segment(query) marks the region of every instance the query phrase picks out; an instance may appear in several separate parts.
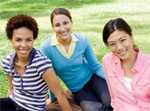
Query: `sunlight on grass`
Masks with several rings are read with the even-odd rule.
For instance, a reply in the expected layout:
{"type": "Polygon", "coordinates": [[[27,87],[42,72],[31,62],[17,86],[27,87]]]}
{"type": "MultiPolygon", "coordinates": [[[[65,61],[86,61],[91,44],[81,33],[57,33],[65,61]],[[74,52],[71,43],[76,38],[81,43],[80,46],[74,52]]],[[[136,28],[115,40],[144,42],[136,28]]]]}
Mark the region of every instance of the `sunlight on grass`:
{"type": "MultiPolygon", "coordinates": [[[[98,54],[98,50],[105,47],[102,41],[102,30],[104,26],[105,23],[110,19],[118,17],[121,17],[126,19],[133,29],[133,34],[137,43],[139,47],[143,49],[144,51],[149,52],[150,45],[149,47],[150,41],[147,39],[150,39],[150,24],[149,20],[150,16],[150,9],[149,5],[150,1],[147,0],[143,2],[139,2],[138,0],[132,1],[126,0],[120,1],[122,0],[116,0],[116,2],[108,3],[95,4],[87,5],[85,4],[78,8],[72,8],[68,10],[70,10],[73,17],[73,21],[74,29],[75,32],[79,32],[83,34],[88,37],[88,38],[96,50],[97,55],[98,54]],[[147,45],[147,47],[143,47],[146,45],[142,45],[143,43],[147,45]]],[[[49,35],[53,35],[51,27],[49,15],[52,10],[48,9],[50,10],[46,10],[47,16],[36,17],[37,23],[38,21],[40,31],[39,33],[39,37],[35,44],[36,47],[40,47],[41,41],[43,41],[49,35]]],[[[2,37],[6,35],[3,34],[5,29],[4,29],[6,22],[6,20],[0,20],[1,24],[0,29],[1,29],[0,33],[2,33],[2,37]]],[[[9,42],[4,39],[3,39],[1,43],[3,46],[5,42],[9,44],[9,42]]],[[[7,49],[5,48],[11,45],[5,45],[3,49],[7,49]]],[[[29,8],[29,7],[34,7],[34,4],[30,6],[31,4],[27,7],[29,8]]],[[[6,53],[1,52],[2,57],[6,53]]],[[[99,55],[103,56],[105,54],[103,53],[99,55]]],[[[105,52],[105,48],[104,51],[102,52],[105,52]]]]}

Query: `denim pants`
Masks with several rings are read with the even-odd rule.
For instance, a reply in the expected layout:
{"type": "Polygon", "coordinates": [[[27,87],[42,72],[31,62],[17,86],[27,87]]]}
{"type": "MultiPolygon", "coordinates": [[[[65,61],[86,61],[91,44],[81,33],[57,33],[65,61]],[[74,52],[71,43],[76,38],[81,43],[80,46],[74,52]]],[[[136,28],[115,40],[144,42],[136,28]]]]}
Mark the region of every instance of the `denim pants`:
{"type": "Polygon", "coordinates": [[[10,98],[9,97],[7,98],[0,98],[0,111],[29,111],[21,107],[17,104],[10,98]]]}
{"type": "Polygon", "coordinates": [[[113,111],[113,110],[110,104],[111,104],[111,98],[109,92],[108,87],[106,83],[106,80],[103,79],[95,74],[93,74],[93,75],[86,85],[80,90],[78,92],[72,93],[74,94],[74,98],[77,103],[82,107],[84,111],[113,111]]]}

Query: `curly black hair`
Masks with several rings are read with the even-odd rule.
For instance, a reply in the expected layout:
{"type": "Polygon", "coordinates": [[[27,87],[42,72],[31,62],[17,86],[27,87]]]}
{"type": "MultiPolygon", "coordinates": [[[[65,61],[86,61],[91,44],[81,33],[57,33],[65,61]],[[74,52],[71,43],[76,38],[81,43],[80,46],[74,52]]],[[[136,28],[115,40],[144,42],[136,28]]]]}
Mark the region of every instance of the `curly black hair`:
{"type": "Polygon", "coordinates": [[[9,40],[11,40],[13,35],[13,30],[16,29],[23,27],[25,27],[32,31],[33,33],[33,38],[36,39],[38,34],[38,29],[39,31],[38,26],[38,25],[35,19],[30,16],[26,15],[18,15],[11,17],[8,21],[6,27],[6,33],[9,40]]]}

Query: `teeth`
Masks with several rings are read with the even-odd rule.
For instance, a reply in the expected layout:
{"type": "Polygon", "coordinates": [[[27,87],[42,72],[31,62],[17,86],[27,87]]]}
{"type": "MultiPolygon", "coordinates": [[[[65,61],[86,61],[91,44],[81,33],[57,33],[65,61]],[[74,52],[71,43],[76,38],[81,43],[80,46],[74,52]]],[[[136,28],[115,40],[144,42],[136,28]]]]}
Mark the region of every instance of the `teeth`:
{"type": "Polygon", "coordinates": [[[61,35],[66,36],[68,34],[63,34],[61,35]]]}
{"type": "Polygon", "coordinates": [[[18,51],[26,52],[26,50],[20,50],[18,51]]]}
{"type": "Polygon", "coordinates": [[[62,35],[67,35],[67,33],[62,33],[62,35]]]}
{"type": "Polygon", "coordinates": [[[19,52],[24,53],[28,52],[26,51],[28,50],[19,50],[19,52]]]}

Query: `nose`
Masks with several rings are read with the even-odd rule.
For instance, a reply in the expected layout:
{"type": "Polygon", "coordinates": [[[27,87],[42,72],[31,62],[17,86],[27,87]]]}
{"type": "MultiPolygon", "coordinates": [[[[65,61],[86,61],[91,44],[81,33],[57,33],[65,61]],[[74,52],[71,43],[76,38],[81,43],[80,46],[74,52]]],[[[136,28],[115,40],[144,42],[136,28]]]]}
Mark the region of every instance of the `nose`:
{"type": "Polygon", "coordinates": [[[26,47],[27,42],[26,41],[22,41],[21,44],[22,47],[26,47]]]}
{"type": "Polygon", "coordinates": [[[62,32],[65,31],[65,26],[63,25],[62,24],[61,29],[62,32]]]}
{"type": "Polygon", "coordinates": [[[121,43],[117,43],[116,46],[117,50],[120,51],[122,50],[123,46],[121,43]]]}

